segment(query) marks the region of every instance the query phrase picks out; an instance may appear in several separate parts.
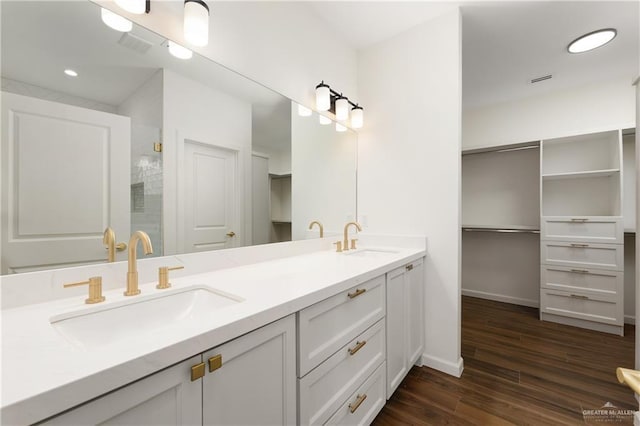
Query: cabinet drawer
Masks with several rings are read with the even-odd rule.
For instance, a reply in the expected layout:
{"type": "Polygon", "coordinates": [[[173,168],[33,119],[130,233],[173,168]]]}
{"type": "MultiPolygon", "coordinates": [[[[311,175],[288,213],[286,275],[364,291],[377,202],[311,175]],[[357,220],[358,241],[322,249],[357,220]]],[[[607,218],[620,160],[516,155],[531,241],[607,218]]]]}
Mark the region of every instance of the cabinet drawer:
{"type": "Polygon", "coordinates": [[[573,241],[601,243],[612,243],[623,244],[624,227],[623,222],[621,217],[595,217],[584,216],[580,217],[543,217],[541,221],[541,240],[573,241]]]}
{"type": "Polygon", "coordinates": [[[384,320],[380,320],[370,328],[340,349],[332,356],[303,378],[299,379],[299,424],[307,425],[318,424],[324,424],[330,417],[380,364],[384,362],[385,354],[385,335],[384,320]]]}
{"type": "Polygon", "coordinates": [[[591,268],[623,271],[623,246],[615,244],[579,243],[560,242],[550,241],[541,241],[541,263],[549,265],[561,265],[579,268],[591,268]]]}
{"type": "Polygon", "coordinates": [[[576,268],[561,266],[549,266],[543,265],[541,269],[541,283],[543,288],[567,291],[583,291],[587,292],[614,295],[623,292],[623,272],[596,269],[576,268]]]}
{"type": "Polygon", "coordinates": [[[354,287],[306,308],[298,313],[298,336],[299,348],[298,377],[302,377],[385,315],[385,277],[381,276],[354,287]]]}
{"type": "Polygon", "coordinates": [[[329,420],[325,425],[369,425],[374,419],[385,404],[385,364],[383,363],[347,401],[329,420]]]}
{"type": "Polygon", "coordinates": [[[623,325],[623,307],[617,296],[599,295],[587,294],[580,292],[569,292],[544,289],[541,292],[541,312],[614,325],[623,325]]]}

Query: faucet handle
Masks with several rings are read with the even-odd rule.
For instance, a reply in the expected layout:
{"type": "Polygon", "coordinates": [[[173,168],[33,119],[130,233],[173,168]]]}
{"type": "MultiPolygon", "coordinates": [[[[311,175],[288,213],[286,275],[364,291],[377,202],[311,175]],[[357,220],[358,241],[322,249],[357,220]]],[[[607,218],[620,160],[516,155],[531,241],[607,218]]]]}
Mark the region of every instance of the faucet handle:
{"type": "Polygon", "coordinates": [[[115,246],[115,249],[120,252],[121,251],[123,251],[127,249],[127,244],[123,242],[119,243],[118,242],[115,246]]]}
{"type": "Polygon", "coordinates": [[[105,301],[106,299],[102,294],[102,278],[99,276],[95,277],[92,277],[85,281],[64,284],[63,287],[66,288],[79,286],[89,284],[89,297],[85,301],[86,304],[90,304],[99,303],[105,301]]]}
{"type": "Polygon", "coordinates": [[[356,249],[356,242],[359,240],[357,239],[351,239],[351,242],[350,249],[356,249]]]}
{"type": "Polygon", "coordinates": [[[156,286],[157,289],[166,289],[171,287],[171,283],[169,281],[169,271],[175,270],[184,269],[184,266],[170,267],[164,266],[159,268],[159,274],[158,283],[156,286]]]}
{"type": "Polygon", "coordinates": [[[341,252],[343,251],[342,246],[342,242],[340,241],[336,241],[338,242],[334,242],[333,245],[336,245],[336,252],[340,253],[341,252]]]}

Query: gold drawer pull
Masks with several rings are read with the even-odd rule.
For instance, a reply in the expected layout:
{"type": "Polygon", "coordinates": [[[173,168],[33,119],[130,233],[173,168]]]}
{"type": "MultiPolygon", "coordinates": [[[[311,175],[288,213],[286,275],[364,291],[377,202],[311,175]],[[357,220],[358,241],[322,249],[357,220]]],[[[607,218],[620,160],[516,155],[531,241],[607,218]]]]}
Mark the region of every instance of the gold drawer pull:
{"type": "Polygon", "coordinates": [[[571,243],[570,246],[574,248],[584,248],[589,247],[589,244],[583,244],[571,243]]]}
{"type": "Polygon", "coordinates": [[[208,359],[209,371],[210,372],[212,372],[222,367],[222,358],[221,354],[218,354],[208,359]]]}
{"type": "Polygon", "coordinates": [[[589,272],[588,270],[580,269],[571,269],[570,272],[575,273],[588,274],[589,272]]]}
{"type": "Polygon", "coordinates": [[[348,351],[350,355],[353,355],[359,351],[367,342],[364,340],[362,341],[357,341],[355,347],[353,348],[349,348],[348,351]]]}
{"type": "Polygon", "coordinates": [[[205,375],[205,365],[204,363],[200,363],[191,367],[191,381],[193,381],[197,380],[201,378],[205,375]]]}
{"type": "Polygon", "coordinates": [[[583,223],[588,221],[588,219],[586,218],[571,218],[571,222],[583,223]]]}
{"type": "Polygon", "coordinates": [[[366,393],[362,395],[357,395],[357,397],[355,403],[351,404],[349,404],[349,409],[352,414],[355,413],[355,412],[364,401],[367,397],[366,393]]]}
{"type": "Polygon", "coordinates": [[[583,300],[589,300],[589,298],[588,296],[572,294],[569,296],[572,298],[583,300]]]}
{"type": "Polygon", "coordinates": [[[348,297],[352,299],[366,292],[366,289],[356,289],[356,291],[352,293],[348,293],[348,297]]]}

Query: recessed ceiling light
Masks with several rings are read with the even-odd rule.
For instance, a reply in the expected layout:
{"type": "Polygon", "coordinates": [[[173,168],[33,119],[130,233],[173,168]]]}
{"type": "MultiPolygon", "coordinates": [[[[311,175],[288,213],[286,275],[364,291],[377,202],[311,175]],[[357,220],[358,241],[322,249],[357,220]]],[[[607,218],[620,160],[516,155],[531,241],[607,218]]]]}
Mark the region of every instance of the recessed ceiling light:
{"type": "Polygon", "coordinates": [[[122,32],[127,32],[131,31],[133,26],[132,22],[117,14],[109,10],[102,8],[101,11],[101,18],[104,23],[111,28],[117,31],[122,32]]]}
{"type": "Polygon", "coordinates": [[[170,40],[168,40],[167,44],[169,52],[174,56],[180,59],[190,59],[194,53],[192,51],[170,40]]]}
{"type": "Polygon", "coordinates": [[[75,71],[71,69],[65,69],[64,72],[67,76],[76,77],[78,76],[78,73],[75,71]]]}
{"type": "Polygon", "coordinates": [[[591,32],[582,36],[571,42],[568,46],[569,53],[581,53],[589,51],[605,45],[616,37],[617,31],[612,28],[608,28],[591,32]]]}

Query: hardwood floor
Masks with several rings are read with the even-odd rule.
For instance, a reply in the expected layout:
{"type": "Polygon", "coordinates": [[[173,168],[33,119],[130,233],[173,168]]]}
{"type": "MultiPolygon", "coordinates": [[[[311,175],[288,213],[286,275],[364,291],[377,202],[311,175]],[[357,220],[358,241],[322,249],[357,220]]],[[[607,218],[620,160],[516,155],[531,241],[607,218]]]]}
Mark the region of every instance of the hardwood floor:
{"type": "Polygon", "coordinates": [[[462,298],[462,355],[464,359],[464,373],[459,379],[426,367],[414,367],[373,422],[375,426],[444,424],[463,425],[502,425],[623,424],[632,424],[632,417],[623,415],[613,423],[605,423],[603,417],[583,418],[583,410],[599,409],[608,402],[623,410],[638,410],[631,389],[617,383],[614,369],[619,366],[634,368],[634,326],[625,326],[625,337],[621,337],[552,323],[539,321],[537,309],[467,297],[462,298]]]}

